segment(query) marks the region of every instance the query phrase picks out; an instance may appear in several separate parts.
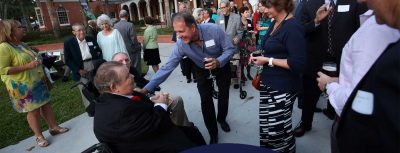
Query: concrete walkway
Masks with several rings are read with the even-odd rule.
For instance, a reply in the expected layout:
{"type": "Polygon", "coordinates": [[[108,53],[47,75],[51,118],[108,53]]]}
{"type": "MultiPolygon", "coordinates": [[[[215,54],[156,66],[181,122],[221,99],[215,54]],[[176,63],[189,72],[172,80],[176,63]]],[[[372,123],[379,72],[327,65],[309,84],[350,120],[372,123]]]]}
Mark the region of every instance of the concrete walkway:
{"type": "MultiPolygon", "coordinates": [[[[50,141],[51,145],[45,148],[35,146],[35,142],[34,137],[27,138],[16,144],[1,149],[0,153],[77,153],[81,152],[92,145],[98,142],[93,133],[93,118],[88,117],[86,114],[82,114],[62,124],[62,126],[70,128],[70,132],[56,136],[49,136],[48,130],[44,132],[45,137],[50,141]],[[28,147],[33,150],[27,152],[28,147]]],[[[226,133],[219,129],[219,139],[220,143],[234,143],[247,144],[259,146],[258,134],[259,130],[258,115],[259,93],[253,89],[249,81],[244,88],[248,94],[247,98],[243,100],[239,98],[239,90],[231,87],[230,92],[230,102],[227,120],[231,127],[231,132],[226,133]]],[[[186,111],[188,114],[189,119],[193,121],[203,135],[207,143],[209,139],[208,133],[203,121],[200,106],[200,99],[195,83],[186,83],[186,79],[182,75],[178,67],[165,82],[161,86],[162,90],[169,92],[173,95],[179,95],[183,97],[186,111]]],[[[296,139],[296,152],[301,153],[330,153],[330,144],[329,137],[332,121],[327,119],[322,113],[316,113],[314,117],[313,129],[304,136],[296,139]]],[[[168,59],[174,44],[168,43],[161,43],[160,46],[161,65],[165,63],[168,59]]],[[[293,119],[293,129],[299,121],[301,116],[301,112],[297,107],[297,101],[294,106],[293,119]]],[[[146,77],[151,77],[154,73],[151,69],[146,77]]],[[[324,107],[325,103],[321,100],[318,107],[324,107]]]]}

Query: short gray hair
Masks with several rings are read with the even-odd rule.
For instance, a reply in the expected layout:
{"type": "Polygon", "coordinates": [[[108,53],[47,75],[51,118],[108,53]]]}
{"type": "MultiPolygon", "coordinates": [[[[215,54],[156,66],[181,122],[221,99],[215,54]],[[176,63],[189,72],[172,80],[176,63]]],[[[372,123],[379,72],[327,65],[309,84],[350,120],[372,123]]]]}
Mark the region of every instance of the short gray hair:
{"type": "Polygon", "coordinates": [[[129,55],[127,53],[123,52],[118,52],[116,53],[112,56],[112,60],[114,60],[114,58],[118,55],[122,54],[126,56],[128,59],[129,57],[129,55]]]}
{"type": "Polygon", "coordinates": [[[72,30],[74,31],[77,29],[75,28],[82,27],[84,28],[84,25],[81,23],[74,23],[72,26],[72,30]]]}
{"type": "Polygon", "coordinates": [[[221,0],[220,4],[224,3],[225,4],[227,5],[225,6],[229,6],[230,5],[230,1],[226,0],[221,0]]]}
{"type": "Polygon", "coordinates": [[[109,61],[111,62],[106,62],[101,65],[98,69],[95,76],[94,80],[94,84],[100,93],[109,92],[111,91],[111,88],[110,88],[112,84],[117,84],[121,82],[122,82],[122,80],[120,76],[120,68],[125,67],[127,67],[125,65],[119,62],[113,61],[109,61]]]}
{"type": "Polygon", "coordinates": [[[101,27],[101,24],[106,23],[107,23],[111,28],[113,24],[112,23],[110,17],[105,14],[100,15],[97,19],[97,23],[98,27],[101,27]]]}
{"type": "Polygon", "coordinates": [[[128,12],[126,10],[122,9],[119,13],[119,17],[121,18],[124,17],[128,17],[128,12]]]}
{"type": "Polygon", "coordinates": [[[200,8],[194,8],[193,13],[192,14],[196,21],[198,20],[199,16],[200,15],[202,10],[204,9],[200,8]]]}

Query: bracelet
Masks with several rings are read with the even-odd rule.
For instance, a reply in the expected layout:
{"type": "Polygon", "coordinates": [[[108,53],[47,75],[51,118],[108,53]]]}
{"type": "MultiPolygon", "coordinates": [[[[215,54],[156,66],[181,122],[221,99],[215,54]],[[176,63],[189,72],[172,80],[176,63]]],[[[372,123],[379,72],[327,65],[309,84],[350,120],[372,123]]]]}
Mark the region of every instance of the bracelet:
{"type": "Polygon", "coordinates": [[[272,62],[274,58],[270,57],[269,60],[268,65],[269,67],[273,67],[274,66],[272,62]]]}

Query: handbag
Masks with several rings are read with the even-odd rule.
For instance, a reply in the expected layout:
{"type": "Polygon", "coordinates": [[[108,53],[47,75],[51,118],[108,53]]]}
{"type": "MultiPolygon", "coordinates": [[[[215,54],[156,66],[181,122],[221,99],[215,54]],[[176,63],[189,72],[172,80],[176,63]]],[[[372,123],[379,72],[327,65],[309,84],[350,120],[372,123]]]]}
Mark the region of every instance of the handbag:
{"type": "Polygon", "coordinates": [[[260,89],[261,74],[260,73],[256,73],[256,74],[253,80],[252,81],[252,85],[256,90],[260,90],[260,89]]]}

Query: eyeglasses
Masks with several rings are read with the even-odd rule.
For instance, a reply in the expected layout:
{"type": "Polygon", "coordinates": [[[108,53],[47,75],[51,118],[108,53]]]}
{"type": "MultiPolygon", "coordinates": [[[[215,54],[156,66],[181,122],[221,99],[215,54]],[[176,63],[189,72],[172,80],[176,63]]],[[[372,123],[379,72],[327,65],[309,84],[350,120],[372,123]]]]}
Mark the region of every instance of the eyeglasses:
{"type": "Polygon", "coordinates": [[[220,9],[224,9],[228,7],[220,7],[220,9]]]}

